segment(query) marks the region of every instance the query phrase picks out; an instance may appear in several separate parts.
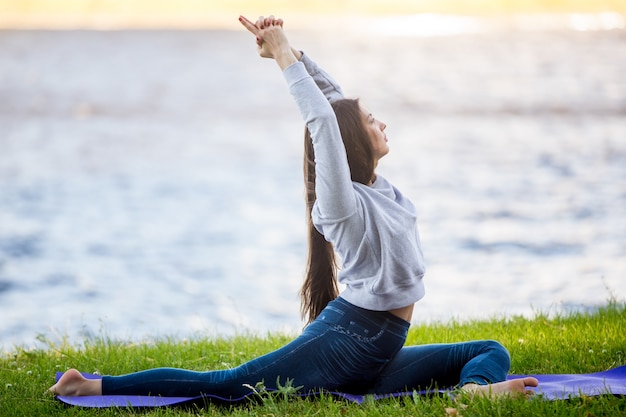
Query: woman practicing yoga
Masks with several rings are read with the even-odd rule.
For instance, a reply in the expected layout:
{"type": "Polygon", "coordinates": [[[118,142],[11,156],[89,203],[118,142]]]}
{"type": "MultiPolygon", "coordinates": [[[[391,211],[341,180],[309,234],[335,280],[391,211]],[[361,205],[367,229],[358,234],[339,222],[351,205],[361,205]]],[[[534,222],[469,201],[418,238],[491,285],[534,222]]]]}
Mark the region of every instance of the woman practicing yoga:
{"type": "Polygon", "coordinates": [[[271,17],[252,22],[243,17],[238,20],[256,37],[259,55],[276,60],[306,125],[304,174],[309,225],[309,253],[305,281],[302,288],[302,311],[309,323],[300,336],[282,348],[231,369],[204,372],[167,368],[152,369],[121,376],[105,376],[96,380],[87,380],[76,370],[68,370],[49,391],[64,396],[93,395],[142,395],[187,397],[208,394],[228,398],[239,398],[251,393],[250,387],[262,382],[269,391],[290,381],[304,393],[324,390],[379,394],[435,387],[456,387],[471,393],[495,394],[513,392],[526,393],[526,387],[539,384],[534,377],[505,381],[510,365],[510,356],[503,346],[494,341],[408,346],[403,348],[412,316],[414,303],[423,297],[424,262],[417,227],[416,211],[412,203],[384,177],[375,173],[377,162],[389,152],[384,123],[376,118],[357,100],[345,99],[338,84],[306,55],[291,47],[285,34],[282,20],[271,17]],[[335,251],[343,262],[339,271],[335,263],[335,251]],[[346,287],[339,295],[337,279],[346,287]]]}

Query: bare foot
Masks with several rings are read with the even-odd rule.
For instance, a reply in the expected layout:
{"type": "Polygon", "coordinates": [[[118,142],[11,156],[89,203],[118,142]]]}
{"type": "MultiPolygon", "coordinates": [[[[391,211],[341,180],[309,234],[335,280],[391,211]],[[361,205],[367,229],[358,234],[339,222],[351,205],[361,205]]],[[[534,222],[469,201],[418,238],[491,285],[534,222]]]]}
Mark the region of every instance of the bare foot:
{"type": "Polygon", "coordinates": [[[62,375],[58,382],[49,389],[49,391],[58,396],[78,396],[101,395],[102,389],[102,384],[100,379],[86,379],[81,373],[75,369],[70,369],[62,375]]]}
{"type": "Polygon", "coordinates": [[[496,397],[504,395],[516,394],[523,395],[532,395],[534,391],[526,389],[529,387],[537,387],[539,383],[537,379],[533,377],[525,377],[523,378],[513,379],[497,383],[485,385],[480,385],[471,383],[463,386],[462,390],[472,396],[479,395],[490,397],[496,397]]]}

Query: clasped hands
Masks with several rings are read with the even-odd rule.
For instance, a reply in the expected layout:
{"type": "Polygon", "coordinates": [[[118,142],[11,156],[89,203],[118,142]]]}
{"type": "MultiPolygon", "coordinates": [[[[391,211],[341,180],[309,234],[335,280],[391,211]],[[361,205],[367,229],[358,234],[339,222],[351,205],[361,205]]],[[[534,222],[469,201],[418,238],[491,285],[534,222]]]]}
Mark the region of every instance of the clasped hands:
{"type": "Polygon", "coordinates": [[[290,51],[289,43],[283,30],[283,19],[277,19],[272,15],[268,17],[261,16],[254,23],[245,17],[240,15],[239,20],[245,28],[255,36],[259,54],[263,58],[276,58],[282,52],[290,51]]]}

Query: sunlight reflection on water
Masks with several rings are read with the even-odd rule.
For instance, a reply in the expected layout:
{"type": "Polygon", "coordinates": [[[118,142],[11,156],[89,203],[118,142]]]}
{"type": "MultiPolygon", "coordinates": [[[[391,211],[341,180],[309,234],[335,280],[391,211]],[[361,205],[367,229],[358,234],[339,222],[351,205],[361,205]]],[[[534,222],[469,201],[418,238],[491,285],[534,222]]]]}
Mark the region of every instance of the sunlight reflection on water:
{"type": "Polygon", "coordinates": [[[499,32],[503,30],[526,31],[592,31],[619,30],[625,28],[625,20],[622,14],[611,12],[590,14],[581,13],[559,14],[520,14],[492,17],[468,16],[447,14],[425,13],[409,15],[365,17],[361,16],[347,19],[350,32],[368,36],[373,34],[385,36],[402,37],[430,37],[499,32]]]}

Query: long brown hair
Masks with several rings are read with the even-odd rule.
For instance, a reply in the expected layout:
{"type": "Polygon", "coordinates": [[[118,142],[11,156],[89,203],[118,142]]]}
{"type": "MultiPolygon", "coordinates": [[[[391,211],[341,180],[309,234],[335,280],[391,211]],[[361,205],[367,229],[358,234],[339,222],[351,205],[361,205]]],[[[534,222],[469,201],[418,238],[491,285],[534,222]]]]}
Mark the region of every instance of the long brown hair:
{"type": "MultiPolygon", "coordinates": [[[[338,268],[333,247],[315,227],[312,220],[311,213],[316,200],[315,187],[316,176],[314,151],[309,130],[305,128],[304,159],[304,170],[305,192],[308,226],[308,256],[304,282],[300,291],[301,301],[301,315],[310,323],[317,317],[330,301],[334,300],[338,295],[337,272],[338,268]]],[[[346,152],[352,181],[364,184],[369,184],[373,177],[375,167],[371,142],[363,122],[358,100],[352,99],[342,99],[332,103],[346,152]]]]}

